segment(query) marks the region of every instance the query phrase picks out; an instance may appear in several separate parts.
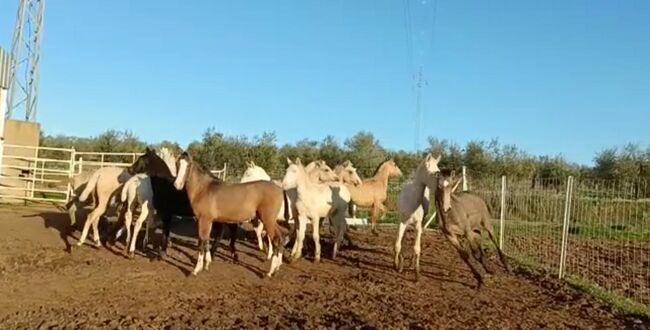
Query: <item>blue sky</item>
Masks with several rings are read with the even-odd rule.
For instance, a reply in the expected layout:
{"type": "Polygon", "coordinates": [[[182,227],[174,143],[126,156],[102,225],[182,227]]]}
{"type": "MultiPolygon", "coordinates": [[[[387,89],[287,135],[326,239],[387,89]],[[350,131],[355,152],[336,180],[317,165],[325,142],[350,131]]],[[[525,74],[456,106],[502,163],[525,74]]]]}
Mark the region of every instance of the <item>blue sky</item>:
{"type": "MultiPolygon", "coordinates": [[[[147,141],[175,140],[184,145],[198,138],[210,125],[223,133],[253,135],[275,130],[280,144],[305,138],[320,139],[329,134],[342,140],[360,130],[372,131],[387,148],[414,149],[415,94],[413,72],[421,64],[428,84],[423,90],[422,146],[427,135],[449,139],[462,144],[469,140],[498,138],[502,143],[513,143],[533,154],[561,154],[571,161],[590,164],[596,150],[629,142],[650,143],[650,1],[437,1],[434,26],[432,1],[410,1],[412,48],[408,47],[403,0],[274,1],[93,1],[48,1],[46,5],[38,119],[46,133],[90,136],[108,129],[129,129],[147,141]]],[[[1,0],[0,5],[0,46],[9,48],[18,0],[1,0]]]]}

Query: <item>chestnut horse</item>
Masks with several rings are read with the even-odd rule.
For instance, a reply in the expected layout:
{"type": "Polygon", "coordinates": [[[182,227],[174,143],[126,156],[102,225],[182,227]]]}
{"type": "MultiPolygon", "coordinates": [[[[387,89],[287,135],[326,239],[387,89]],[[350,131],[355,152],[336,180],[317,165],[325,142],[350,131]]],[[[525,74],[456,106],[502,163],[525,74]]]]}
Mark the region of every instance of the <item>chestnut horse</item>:
{"type": "MultiPolygon", "coordinates": [[[[393,159],[389,159],[380,165],[374,176],[368,179],[364,179],[361,185],[355,185],[347,183],[345,184],[350,192],[352,205],[371,208],[371,228],[373,233],[376,234],[376,226],[378,219],[382,216],[381,212],[385,212],[387,208],[383,205],[387,198],[388,179],[391,177],[397,177],[402,175],[401,171],[395,163],[393,159]]],[[[335,167],[335,171],[341,178],[345,182],[351,180],[346,177],[350,174],[346,169],[352,164],[347,161],[340,165],[335,167]]]]}
{"type": "Polygon", "coordinates": [[[232,224],[238,224],[257,217],[262,221],[268,236],[274,247],[274,254],[271,260],[271,266],[267,276],[271,276],[278,271],[282,262],[283,246],[282,232],[277,228],[276,218],[284,201],[283,190],[271,181],[257,181],[245,183],[230,184],[219,182],[190,157],[185,151],[178,160],[178,174],[173,184],[178,191],[185,189],[197,221],[199,244],[199,252],[196,265],[192,273],[194,276],[203,269],[207,270],[212,259],[209,244],[210,235],[213,222],[218,222],[232,224]]]}

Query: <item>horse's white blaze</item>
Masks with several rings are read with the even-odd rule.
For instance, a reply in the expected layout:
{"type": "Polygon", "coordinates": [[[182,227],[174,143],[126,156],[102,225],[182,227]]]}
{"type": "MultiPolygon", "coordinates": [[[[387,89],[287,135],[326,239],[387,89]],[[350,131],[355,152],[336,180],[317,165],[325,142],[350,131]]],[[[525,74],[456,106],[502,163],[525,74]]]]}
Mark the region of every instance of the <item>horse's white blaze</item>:
{"type": "Polygon", "coordinates": [[[178,171],[178,174],[174,183],[175,188],[178,190],[182,190],[184,186],[185,182],[185,177],[187,173],[187,162],[185,159],[181,159],[179,163],[180,163],[178,171]]]}
{"type": "Polygon", "coordinates": [[[444,180],[443,182],[443,186],[445,187],[449,186],[449,184],[448,180],[444,180]]]}

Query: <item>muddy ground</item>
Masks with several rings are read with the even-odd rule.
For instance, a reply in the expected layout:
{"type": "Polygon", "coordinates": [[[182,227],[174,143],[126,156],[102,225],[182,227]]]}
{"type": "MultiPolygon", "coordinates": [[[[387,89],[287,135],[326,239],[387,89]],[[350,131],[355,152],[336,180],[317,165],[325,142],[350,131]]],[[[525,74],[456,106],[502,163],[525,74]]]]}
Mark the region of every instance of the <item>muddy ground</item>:
{"type": "MultiPolygon", "coordinates": [[[[458,256],[436,230],[423,234],[423,277],[417,284],[410,269],[399,275],[392,267],[392,249],[396,229],[384,228],[377,237],[367,233],[365,229],[353,230],[351,236],[359,248],[343,250],[335,262],[326,258],[319,264],[312,263],[309,250],[305,259],[293,264],[284,264],[279,275],[273,279],[262,278],[269,265],[252,242],[238,241],[240,264],[232,264],[228,254],[220,253],[210,270],[188,278],[196,253],[191,240],[176,238],[166,261],[152,261],[141,253],[131,260],[124,257],[121,249],[94,248],[88,245],[67,253],[60,232],[65,230],[68,217],[54,208],[10,208],[2,206],[0,213],[0,329],[180,329],[223,328],[419,328],[446,329],[487,328],[497,329],[562,328],[650,328],[650,320],[615,313],[608,307],[554,279],[520,272],[505,273],[493,255],[489,262],[496,274],[488,278],[484,287],[477,292],[473,278],[458,256]]],[[[404,245],[408,260],[412,250],[412,234],[408,233],[404,245]]],[[[330,253],[327,230],[323,229],[323,251],[326,256],[330,253]]],[[[178,232],[192,232],[190,223],[179,227],[178,232]]],[[[69,241],[76,243],[77,231],[69,241]]]]}

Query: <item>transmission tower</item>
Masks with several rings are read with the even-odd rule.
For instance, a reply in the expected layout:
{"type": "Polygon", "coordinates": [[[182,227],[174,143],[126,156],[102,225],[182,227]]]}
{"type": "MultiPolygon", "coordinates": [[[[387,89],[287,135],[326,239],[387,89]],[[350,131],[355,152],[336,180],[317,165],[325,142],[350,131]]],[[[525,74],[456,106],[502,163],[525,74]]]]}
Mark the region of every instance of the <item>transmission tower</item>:
{"type": "Polygon", "coordinates": [[[10,83],[5,117],[10,118],[17,114],[24,114],[24,119],[28,121],[34,121],[37,113],[38,93],[40,49],[43,33],[44,0],[19,0],[19,3],[11,48],[11,61],[9,73],[10,83]]]}

